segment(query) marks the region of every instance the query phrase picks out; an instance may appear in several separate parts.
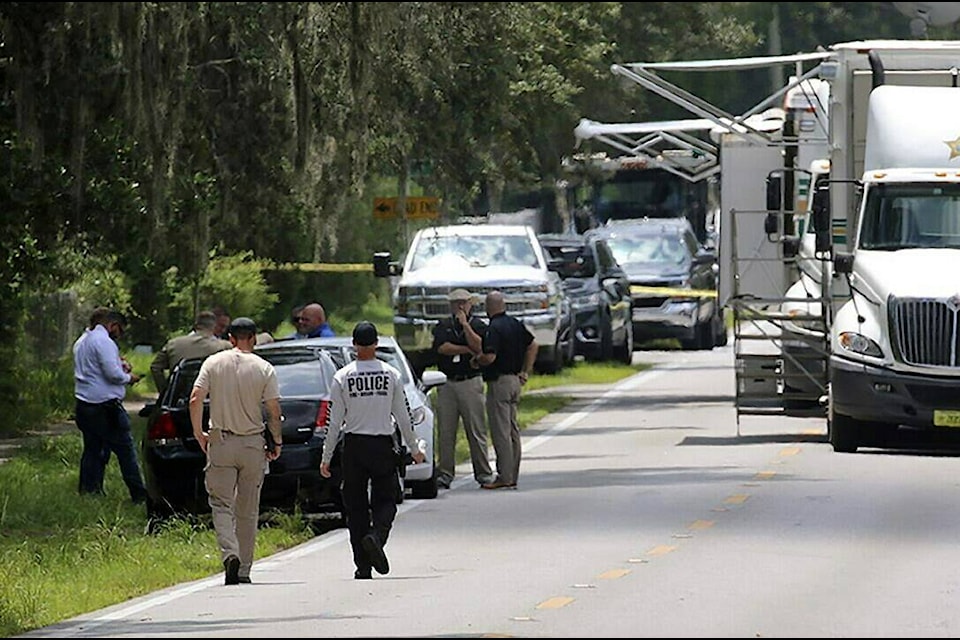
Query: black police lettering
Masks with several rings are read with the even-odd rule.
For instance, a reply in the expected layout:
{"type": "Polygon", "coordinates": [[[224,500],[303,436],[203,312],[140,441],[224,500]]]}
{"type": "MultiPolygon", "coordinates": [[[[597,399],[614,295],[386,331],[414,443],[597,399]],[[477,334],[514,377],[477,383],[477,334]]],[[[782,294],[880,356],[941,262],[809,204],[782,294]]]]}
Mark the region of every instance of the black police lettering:
{"type": "Polygon", "coordinates": [[[390,388],[390,377],[388,373],[384,372],[371,372],[369,373],[359,373],[353,376],[348,376],[346,380],[347,386],[347,392],[350,397],[362,397],[375,395],[386,396],[390,388]]]}

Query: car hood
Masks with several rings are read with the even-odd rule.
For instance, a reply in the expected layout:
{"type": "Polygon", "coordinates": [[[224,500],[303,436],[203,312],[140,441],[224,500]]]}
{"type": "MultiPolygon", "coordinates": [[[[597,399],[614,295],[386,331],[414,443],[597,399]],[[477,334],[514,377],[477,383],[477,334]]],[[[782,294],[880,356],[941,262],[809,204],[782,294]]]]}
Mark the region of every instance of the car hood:
{"type": "Polygon", "coordinates": [[[496,286],[538,284],[546,282],[547,278],[544,271],[538,268],[518,266],[496,266],[476,267],[466,266],[461,260],[459,264],[447,264],[445,269],[425,268],[405,273],[401,281],[400,286],[416,286],[482,287],[486,290],[496,286]]]}
{"type": "Polygon", "coordinates": [[[960,286],[955,279],[943,275],[956,272],[956,266],[960,261],[960,250],[936,248],[938,249],[904,249],[896,251],[873,251],[861,250],[856,253],[854,283],[871,291],[877,301],[885,300],[891,295],[903,298],[949,298],[960,294],[960,286]],[[927,273],[926,277],[917,275],[927,273]]]}

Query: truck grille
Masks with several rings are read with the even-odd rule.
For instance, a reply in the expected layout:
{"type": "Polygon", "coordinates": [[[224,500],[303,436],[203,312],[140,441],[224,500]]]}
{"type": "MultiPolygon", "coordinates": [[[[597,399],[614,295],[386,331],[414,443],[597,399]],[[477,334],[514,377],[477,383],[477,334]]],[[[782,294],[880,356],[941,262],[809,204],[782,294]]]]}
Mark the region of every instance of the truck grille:
{"type": "MultiPolygon", "coordinates": [[[[486,287],[471,288],[471,292],[477,297],[472,308],[474,315],[485,317],[484,298],[489,291],[498,290],[504,294],[508,314],[522,315],[534,313],[541,313],[548,307],[546,290],[538,285],[523,285],[521,286],[486,287]]],[[[427,319],[440,319],[450,315],[450,304],[447,297],[452,287],[423,287],[407,289],[407,316],[427,319]]]]}
{"type": "Polygon", "coordinates": [[[958,321],[960,321],[960,297],[955,296],[949,299],[891,299],[890,305],[892,320],[894,348],[903,362],[913,365],[944,367],[958,367],[958,321]]]}

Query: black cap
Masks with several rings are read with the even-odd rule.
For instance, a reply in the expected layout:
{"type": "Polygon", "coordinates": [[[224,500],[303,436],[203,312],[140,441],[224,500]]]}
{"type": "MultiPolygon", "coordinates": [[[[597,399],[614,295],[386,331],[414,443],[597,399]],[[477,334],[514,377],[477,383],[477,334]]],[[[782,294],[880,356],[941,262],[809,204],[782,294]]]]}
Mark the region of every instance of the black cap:
{"type": "Polygon", "coordinates": [[[378,333],[375,325],[368,321],[361,321],[356,324],[353,330],[353,342],[358,346],[371,346],[377,343],[378,337],[378,333]]]}
{"type": "Polygon", "coordinates": [[[247,317],[238,317],[231,321],[228,328],[228,333],[233,335],[244,334],[255,335],[258,331],[256,323],[251,319],[247,317]]]}

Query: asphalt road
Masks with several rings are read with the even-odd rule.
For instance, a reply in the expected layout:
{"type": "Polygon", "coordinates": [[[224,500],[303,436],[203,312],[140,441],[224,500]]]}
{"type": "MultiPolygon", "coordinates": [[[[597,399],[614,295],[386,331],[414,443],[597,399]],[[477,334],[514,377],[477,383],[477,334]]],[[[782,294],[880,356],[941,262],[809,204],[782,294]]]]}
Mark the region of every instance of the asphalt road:
{"type": "Polygon", "coordinates": [[[866,451],[836,455],[825,441],[825,422],[818,419],[743,417],[738,426],[733,403],[733,353],[730,347],[705,352],[640,352],[635,357],[658,367],[591,395],[526,431],[518,490],[480,491],[464,466],[452,488],[433,500],[405,501],[387,548],[392,572],[369,581],[355,581],[345,530],[337,530],[255,564],[252,585],[222,586],[222,575],[178,586],[31,633],[24,637],[949,637],[960,635],[960,550],[955,542],[960,526],[958,464],[954,453],[866,451]]]}

